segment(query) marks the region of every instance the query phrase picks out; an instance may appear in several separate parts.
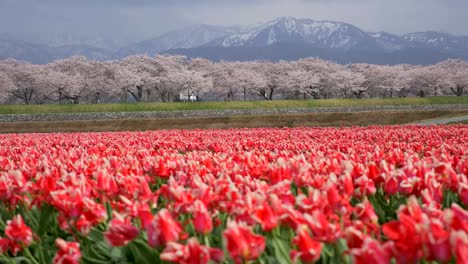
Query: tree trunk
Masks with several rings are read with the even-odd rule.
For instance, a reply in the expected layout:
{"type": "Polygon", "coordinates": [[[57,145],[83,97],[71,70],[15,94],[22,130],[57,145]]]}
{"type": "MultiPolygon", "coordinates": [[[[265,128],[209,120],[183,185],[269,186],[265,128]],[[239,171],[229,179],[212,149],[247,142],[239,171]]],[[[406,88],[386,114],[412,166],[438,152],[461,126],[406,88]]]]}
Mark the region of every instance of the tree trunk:
{"type": "Polygon", "coordinates": [[[60,88],[58,90],[58,100],[59,104],[61,104],[63,99],[63,90],[64,89],[60,88]]]}
{"type": "Polygon", "coordinates": [[[451,91],[457,96],[461,96],[463,95],[465,86],[457,85],[455,90],[453,87],[450,87],[451,91]]]}
{"type": "Polygon", "coordinates": [[[270,91],[268,96],[268,100],[271,100],[269,101],[273,100],[273,97],[274,91],[276,88],[276,86],[272,85],[270,85],[269,88],[270,91]]]}
{"type": "Polygon", "coordinates": [[[100,103],[100,92],[96,92],[95,95],[95,99],[94,97],[93,103],[98,104],[100,103]]]}
{"type": "Polygon", "coordinates": [[[419,90],[417,95],[420,97],[426,97],[426,95],[424,91],[424,90],[421,89],[419,90]]]}
{"type": "Polygon", "coordinates": [[[18,96],[16,97],[22,98],[25,104],[28,105],[31,103],[34,92],[34,90],[32,89],[26,88],[28,89],[23,90],[23,96],[21,97],[22,96],[18,96]]]}
{"type": "Polygon", "coordinates": [[[137,85],[136,87],[137,91],[136,92],[132,92],[134,91],[129,90],[130,94],[132,95],[136,102],[141,102],[143,97],[143,87],[141,85],[137,85]]]}
{"type": "Polygon", "coordinates": [[[364,92],[362,91],[353,91],[353,93],[356,97],[358,99],[362,99],[363,97],[364,92]]]}

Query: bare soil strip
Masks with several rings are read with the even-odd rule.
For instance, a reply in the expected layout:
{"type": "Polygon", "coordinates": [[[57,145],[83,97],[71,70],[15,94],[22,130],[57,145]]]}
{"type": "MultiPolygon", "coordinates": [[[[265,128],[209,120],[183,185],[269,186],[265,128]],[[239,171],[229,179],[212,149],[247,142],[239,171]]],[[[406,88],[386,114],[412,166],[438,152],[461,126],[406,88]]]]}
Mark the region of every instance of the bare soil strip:
{"type": "Polygon", "coordinates": [[[406,124],[428,119],[443,118],[468,115],[468,110],[440,110],[424,111],[386,111],[364,112],[342,113],[311,113],[272,115],[250,116],[209,117],[205,118],[178,118],[144,119],[104,120],[66,121],[40,121],[10,122],[0,123],[0,133],[39,133],[62,132],[91,132],[114,131],[139,131],[163,129],[203,129],[226,128],[273,127],[297,127],[320,126],[358,126],[381,125],[406,124]]]}

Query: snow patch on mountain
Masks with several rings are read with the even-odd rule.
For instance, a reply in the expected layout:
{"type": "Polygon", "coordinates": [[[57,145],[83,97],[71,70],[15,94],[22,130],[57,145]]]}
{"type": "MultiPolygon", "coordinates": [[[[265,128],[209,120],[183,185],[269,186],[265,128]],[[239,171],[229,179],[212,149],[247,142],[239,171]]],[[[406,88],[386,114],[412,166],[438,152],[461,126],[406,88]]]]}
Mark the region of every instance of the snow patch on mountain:
{"type": "Polygon", "coordinates": [[[409,33],[402,36],[402,38],[414,44],[420,45],[424,45],[429,47],[442,49],[445,50],[468,50],[468,36],[458,36],[446,33],[440,32],[430,31],[425,32],[421,32],[409,33]]]}
{"type": "Polygon", "coordinates": [[[171,31],[155,38],[136,43],[125,47],[119,50],[115,55],[117,57],[122,57],[134,54],[142,54],[153,55],[166,50],[182,48],[191,48],[200,46],[216,39],[241,32],[245,27],[232,27],[212,26],[210,25],[201,24],[184,28],[180,30],[171,31]]]}
{"type": "Polygon", "coordinates": [[[299,19],[291,17],[282,17],[257,26],[245,32],[228,36],[214,41],[207,44],[207,46],[235,47],[248,46],[261,46],[270,45],[278,43],[297,42],[312,44],[319,47],[334,48],[340,48],[349,49],[364,41],[372,41],[370,37],[366,35],[363,31],[349,24],[329,21],[317,21],[310,19],[299,19]]]}

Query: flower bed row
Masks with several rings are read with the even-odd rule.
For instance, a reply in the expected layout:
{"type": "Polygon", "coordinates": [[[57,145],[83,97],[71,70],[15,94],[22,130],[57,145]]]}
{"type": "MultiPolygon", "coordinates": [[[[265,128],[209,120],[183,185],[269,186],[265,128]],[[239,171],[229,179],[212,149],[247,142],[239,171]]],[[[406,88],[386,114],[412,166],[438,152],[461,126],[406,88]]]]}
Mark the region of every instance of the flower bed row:
{"type": "Polygon", "coordinates": [[[250,129],[139,132],[0,135],[0,263],[152,263],[163,262],[186,263],[247,263],[415,263],[427,261],[468,263],[468,126],[394,127],[342,128],[250,129]]]}

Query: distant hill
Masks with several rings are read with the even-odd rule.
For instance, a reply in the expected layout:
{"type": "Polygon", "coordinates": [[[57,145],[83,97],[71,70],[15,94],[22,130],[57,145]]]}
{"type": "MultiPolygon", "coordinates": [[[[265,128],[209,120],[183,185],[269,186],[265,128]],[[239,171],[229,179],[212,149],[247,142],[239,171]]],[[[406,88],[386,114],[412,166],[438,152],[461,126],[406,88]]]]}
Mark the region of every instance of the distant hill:
{"type": "Polygon", "coordinates": [[[166,33],[158,37],[117,48],[111,46],[105,47],[104,41],[100,41],[99,48],[85,43],[70,44],[59,46],[51,46],[12,39],[5,36],[0,36],[0,58],[12,58],[29,61],[35,63],[46,63],[50,61],[75,55],[81,55],[95,60],[117,59],[136,54],[146,54],[151,56],[161,53],[186,55],[190,57],[202,57],[217,61],[222,60],[237,60],[242,61],[259,59],[266,60],[294,60],[311,56],[343,63],[363,62],[381,64],[396,64],[400,63],[417,64],[433,64],[449,58],[468,60],[468,36],[457,36],[446,33],[432,31],[411,33],[400,36],[385,32],[366,32],[352,25],[346,23],[330,21],[318,21],[310,19],[299,19],[291,17],[282,17],[256,26],[227,27],[204,25],[196,25],[179,30],[166,33]]]}

